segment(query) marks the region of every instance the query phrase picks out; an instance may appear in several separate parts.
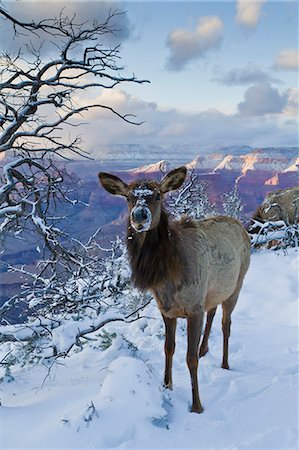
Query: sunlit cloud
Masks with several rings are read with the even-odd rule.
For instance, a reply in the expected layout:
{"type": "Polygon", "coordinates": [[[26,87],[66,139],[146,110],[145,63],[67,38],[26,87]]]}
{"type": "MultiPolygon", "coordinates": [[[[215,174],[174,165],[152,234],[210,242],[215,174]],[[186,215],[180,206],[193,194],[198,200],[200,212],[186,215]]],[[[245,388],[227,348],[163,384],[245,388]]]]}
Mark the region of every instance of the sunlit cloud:
{"type": "Polygon", "coordinates": [[[253,1],[243,0],[238,0],[236,6],[236,22],[241,25],[245,26],[249,28],[253,28],[257,26],[262,13],[262,7],[266,0],[257,0],[253,1]]]}
{"type": "Polygon", "coordinates": [[[191,61],[202,57],[209,51],[219,46],[223,38],[223,30],[224,26],[222,20],[217,16],[212,16],[208,17],[201,17],[194,32],[183,29],[177,29],[172,31],[168,36],[166,44],[170,51],[170,56],[167,62],[167,69],[176,71],[181,70],[191,61]]]}
{"type": "Polygon", "coordinates": [[[279,53],[276,58],[274,67],[277,69],[288,70],[297,70],[299,66],[299,54],[298,50],[290,49],[284,49],[279,52],[279,53]]]}
{"type": "Polygon", "coordinates": [[[112,89],[114,90],[106,89],[91,90],[88,94],[82,92],[78,92],[74,99],[74,101],[77,107],[96,105],[101,105],[105,108],[98,107],[94,107],[83,113],[82,116],[84,119],[91,120],[108,119],[112,117],[115,117],[111,111],[105,107],[110,108],[122,115],[131,114],[133,115],[128,117],[133,121],[138,122],[143,120],[139,116],[138,112],[145,112],[148,110],[152,111],[156,110],[157,106],[156,102],[147,102],[120,89],[112,89]]]}
{"type": "Polygon", "coordinates": [[[284,110],[284,113],[289,116],[293,116],[298,118],[299,106],[299,89],[297,88],[291,88],[287,90],[288,96],[288,101],[286,106],[284,110]]]}

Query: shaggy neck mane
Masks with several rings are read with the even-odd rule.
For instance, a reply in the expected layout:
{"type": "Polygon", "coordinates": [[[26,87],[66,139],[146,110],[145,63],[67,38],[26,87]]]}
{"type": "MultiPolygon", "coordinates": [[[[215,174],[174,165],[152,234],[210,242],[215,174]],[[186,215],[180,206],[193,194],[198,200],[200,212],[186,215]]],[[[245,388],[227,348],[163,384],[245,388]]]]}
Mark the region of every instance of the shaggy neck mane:
{"type": "Polygon", "coordinates": [[[137,288],[144,290],[157,288],[168,281],[177,280],[181,277],[182,271],[182,262],[179,256],[179,250],[180,238],[178,232],[168,219],[167,213],[162,208],[160,221],[158,227],[149,231],[144,235],[133,230],[129,221],[127,236],[127,246],[132,272],[132,280],[137,288]]]}

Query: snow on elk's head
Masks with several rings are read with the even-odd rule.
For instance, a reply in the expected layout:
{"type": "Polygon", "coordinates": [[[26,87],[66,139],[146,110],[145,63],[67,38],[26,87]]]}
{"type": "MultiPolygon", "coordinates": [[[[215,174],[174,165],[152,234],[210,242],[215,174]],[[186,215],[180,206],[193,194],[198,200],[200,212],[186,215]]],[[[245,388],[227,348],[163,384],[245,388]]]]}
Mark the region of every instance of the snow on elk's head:
{"type": "Polygon", "coordinates": [[[183,184],[187,172],[186,167],[183,166],[173,170],[164,177],[160,183],[153,180],[140,180],[127,184],[117,177],[111,174],[100,172],[98,175],[102,186],[111,194],[125,197],[128,203],[129,217],[130,223],[134,230],[140,233],[149,231],[157,227],[159,223],[161,214],[163,194],[177,189],[183,184]]]}

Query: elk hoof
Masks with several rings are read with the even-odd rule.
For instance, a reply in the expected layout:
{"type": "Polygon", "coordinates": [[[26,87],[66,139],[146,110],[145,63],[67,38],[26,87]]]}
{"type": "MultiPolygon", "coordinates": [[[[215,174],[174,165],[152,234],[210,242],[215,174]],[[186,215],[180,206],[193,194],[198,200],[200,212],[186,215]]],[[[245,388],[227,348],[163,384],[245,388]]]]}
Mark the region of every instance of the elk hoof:
{"type": "Polygon", "coordinates": [[[230,368],[228,364],[229,363],[222,363],[222,366],[220,366],[224,369],[225,369],[229,370],[230,368]]]}
{"type": "Polygon", "coordinates": [[[192,405],[190,412],[196,413],[198,414],[203,413],[204,410],[202,406],[200,405],[192,405]]]}
{"type": "Polygon", "coordinates": [[[173,387],[172,382],[164,382],[163,387],[166,389],[168,389],[172,391],[173,389],[173,387]]]}
{"type": "Polygon", "coordinates": [[[199,356],[200,358],[206,355],[206,354],[209,350],[209,348],[207,347],[202,348],[201,346],[199,353],[199,356]]]}

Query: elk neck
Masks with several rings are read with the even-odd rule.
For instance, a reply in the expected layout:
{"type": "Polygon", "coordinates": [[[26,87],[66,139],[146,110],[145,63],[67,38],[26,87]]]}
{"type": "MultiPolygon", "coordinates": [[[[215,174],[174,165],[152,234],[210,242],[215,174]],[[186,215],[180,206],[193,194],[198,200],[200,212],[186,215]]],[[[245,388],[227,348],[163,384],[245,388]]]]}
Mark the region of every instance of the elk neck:
{"type": "Polygon", "coordinates": [[[181,280],[182,272],[182,267],[183,261],[181,249],[181,239],[179,231],[174,225],[174,223],[170,223],[166,212],[162,209],[159,223],[157,227],[144,233],[139,233],[132,228],[129,221],[127,232],[127,244],[128,252],[132,273],[132,280],[136,287],[142,290],[157,288],[168,282],[181,280]]]}

